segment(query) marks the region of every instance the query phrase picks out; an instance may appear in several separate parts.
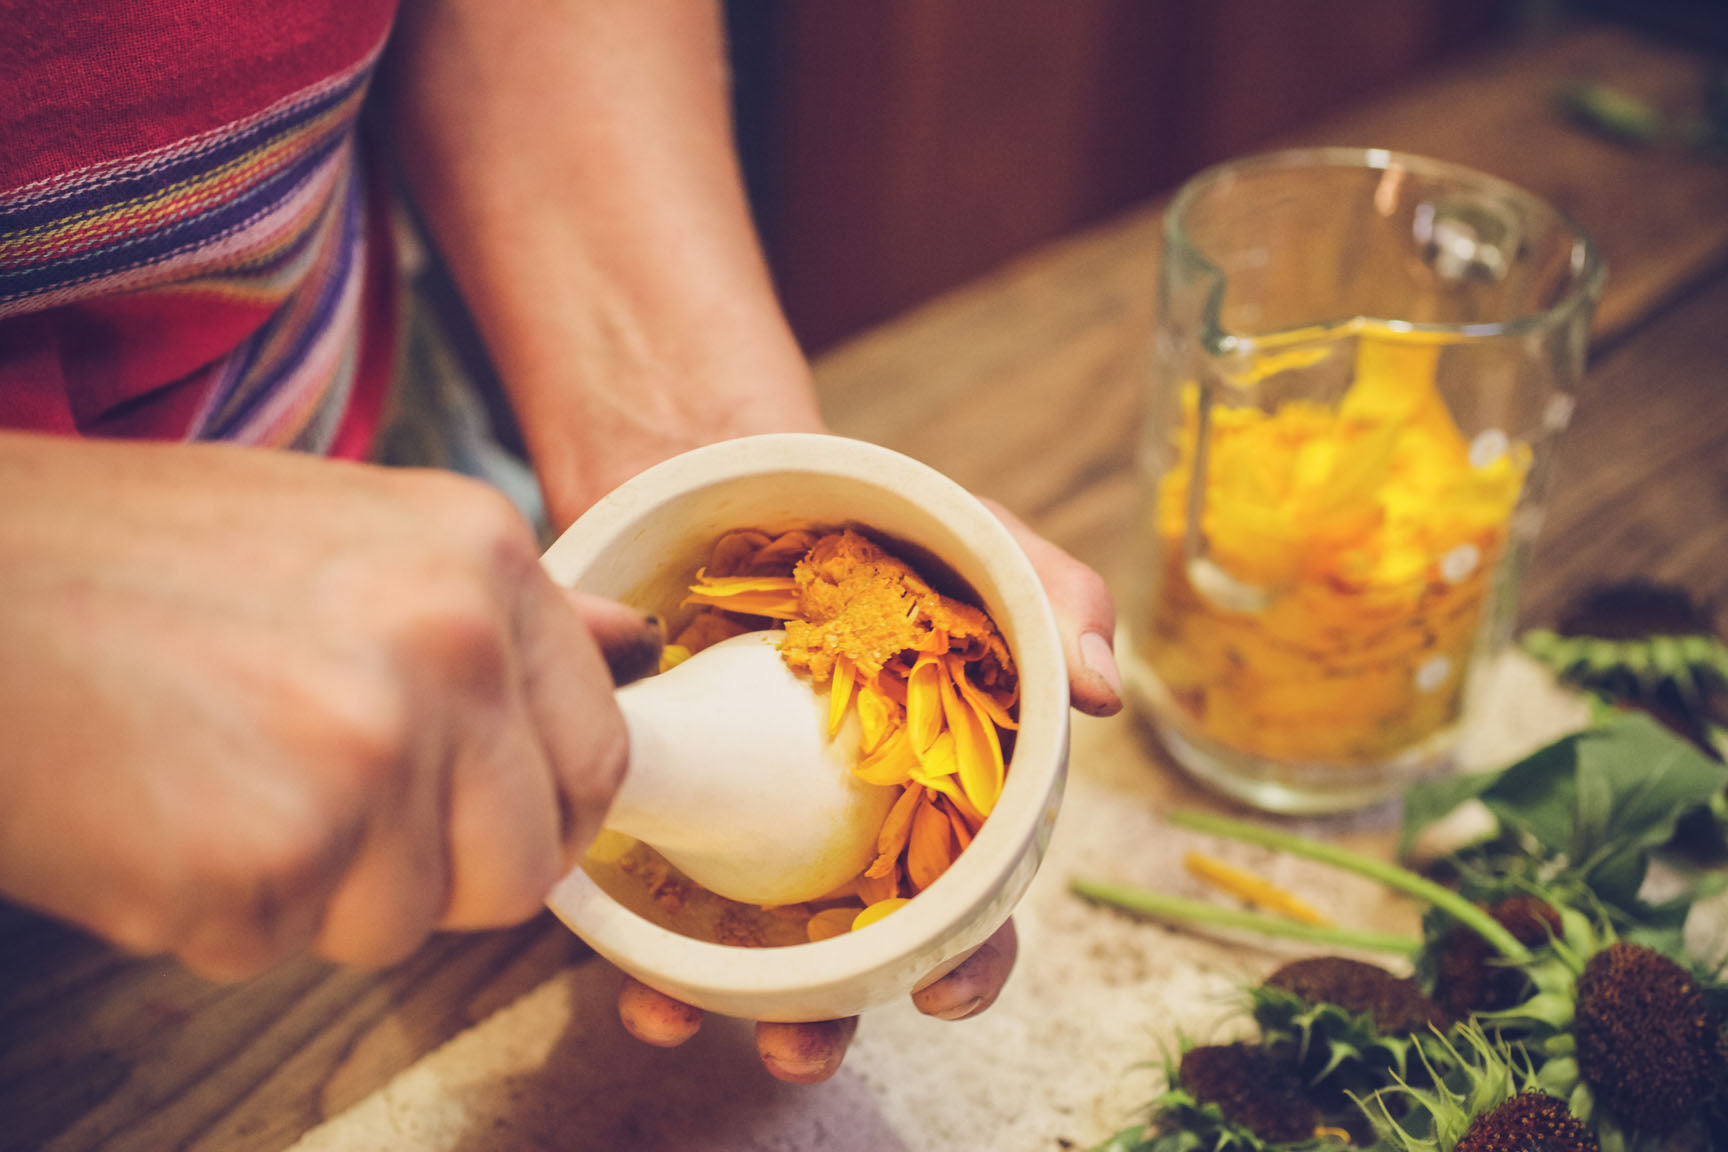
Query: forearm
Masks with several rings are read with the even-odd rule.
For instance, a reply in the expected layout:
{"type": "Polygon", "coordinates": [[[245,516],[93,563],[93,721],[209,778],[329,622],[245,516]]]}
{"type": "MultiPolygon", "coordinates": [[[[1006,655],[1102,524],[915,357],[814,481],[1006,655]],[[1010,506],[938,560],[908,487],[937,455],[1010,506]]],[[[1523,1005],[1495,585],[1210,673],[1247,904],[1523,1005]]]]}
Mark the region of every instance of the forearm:
{"type": "Polygon", "coordinates": [[[392,69],[398,148],[418,207],[465,295],[514,404],[555,520],[566,521],[609,488],[649,463],[697,444],[755,431],[820,428],[807,367],[782,318],[754,233],[734,157],[718,9],[690,0],[426,0],[405,6],[392,69]]]}

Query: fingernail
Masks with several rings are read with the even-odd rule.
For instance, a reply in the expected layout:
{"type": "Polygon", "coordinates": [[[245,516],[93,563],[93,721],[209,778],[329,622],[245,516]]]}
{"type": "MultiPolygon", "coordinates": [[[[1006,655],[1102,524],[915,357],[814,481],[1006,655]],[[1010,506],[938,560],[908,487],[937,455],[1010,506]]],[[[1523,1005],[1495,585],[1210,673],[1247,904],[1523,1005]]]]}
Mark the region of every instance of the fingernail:
{"type": "Polygon", "coordinates": [[[1119,698],[1122,693],[1120,674],[1110,640],[1101,633],[1090,631],[1082,635],[1079,646],[1082,662],[1087,669],[1103,680],[1113,693],[1119,698]]]}
{"type": "Polygon", "coordinates": [[[960,1004],[936,1013],[937,1018],[947,1021],[956,1021],[964,1019],[976,1013],[983,1005],[983,997],[978,996],[960,1004]]]}

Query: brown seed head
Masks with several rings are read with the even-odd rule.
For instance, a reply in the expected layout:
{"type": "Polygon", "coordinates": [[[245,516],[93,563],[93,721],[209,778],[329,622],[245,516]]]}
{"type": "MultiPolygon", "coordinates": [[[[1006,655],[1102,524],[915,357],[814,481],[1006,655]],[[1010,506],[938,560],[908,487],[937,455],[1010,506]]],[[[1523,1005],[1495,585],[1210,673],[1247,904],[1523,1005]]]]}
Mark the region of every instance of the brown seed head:
{"type": "Polygon", "coordinates": [[[1572,1115],[1565,1102],[1556,1097],[1537,1092],[1525,1092],[1512,1097],[1491,1111],[1475,1118],[1452,1152],[1600,1152],[1598,1141],[1585,1125],[1572,1115]]]}
{"type": "Polygon", "coordinates": [[[1688,973],[1664,954],[1641,945],[1618,941],[1591,957],[1578,981],[1574,1030],[1580,1073],[1616,1117],[1641,1132],[1662,1136],[1675,1130],[1698,1111],[1706,1090],[1713,1057],[1708,1015],[1702,994],[1688,973]]]}
{"type": "MultiPolygon", "coordinates": [[[[1517,970],[1496,964],[1497,951],[1472,929],[1459,923],[1450,929],[1439,947],[1435,977],[1435,998],[1444,1012],[1456,1020],[1476,1012],[1504,1009],[1516,1004],[1528,990],[1528,979],[1517,970]]],[[[1490,906],[1485,910],[1521,943],[1536,949],[1561,931],[1560,917],[1552,906],[1532,896],[1512,896],[1490,906]]]]}
{"type": "Polygon", "coordinates": [[[1227,1119],[1246,1128],[1268,1143],[1295,1143],[1312,1137],[1320,1119],[1317,1107],[1303,1095],[1301,1082],[1290,1065],[1265,1049],[1249,1044],[1197,1046],[1182,1055],[1177,1082],[1200,1102],[1215,1104],[1227,1119]]]}
{"type": "Polygon", "coordinates": [[[1381,1034],[1402,1035],[1427,1031],[1430,1025],[1443,1028],[1446,1022],[1443,1012],[1412,980],[1396,976],[1372,964],[1341,957],[1323,956],[1298,959],[1279,968],[1264,982],[1266,986],[1283,990],[1310,1004],[1330,1003],[1354,1014],[1370,1014],[1381,1034]]]}

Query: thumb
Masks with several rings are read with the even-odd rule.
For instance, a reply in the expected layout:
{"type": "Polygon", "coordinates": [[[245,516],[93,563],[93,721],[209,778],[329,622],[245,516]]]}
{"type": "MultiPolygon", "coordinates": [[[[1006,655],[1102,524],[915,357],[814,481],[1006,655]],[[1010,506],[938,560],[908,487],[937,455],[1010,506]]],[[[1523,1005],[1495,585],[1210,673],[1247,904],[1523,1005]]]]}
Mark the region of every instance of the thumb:
{"type": "Polygon", "coordinates": [[[619,602],[566,588],[564,593],[595,640],[606,661],[616,685],[622,685],[657,671],[664,642],[661,626],[657,617],[644,614],[619,602]]]}

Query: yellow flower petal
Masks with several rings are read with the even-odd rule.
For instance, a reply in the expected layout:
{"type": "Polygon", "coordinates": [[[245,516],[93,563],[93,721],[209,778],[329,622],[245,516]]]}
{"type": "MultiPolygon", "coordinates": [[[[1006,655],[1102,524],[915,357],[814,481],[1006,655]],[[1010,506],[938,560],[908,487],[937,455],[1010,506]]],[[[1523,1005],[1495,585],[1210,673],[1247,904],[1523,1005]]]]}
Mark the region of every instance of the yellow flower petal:
{"type": "Polygon", "coordinates": [[[954,656],[949,656],[948,672],[962,695],[992,723],[1006,730],[1017,730],[1017,722],[1007,711],[1017,694],[1017,687],[1005,703],[972,683],[967,673],[967,660],[954,656]]]}
{"type": "Polygon", "coordinates": [[[631,837],[608,828],[602,828],[586,851],[585,858],[592,863],[603,864],[615,863],[634,848],[638,842],[631,837]]]}
{"type": "Polygon", "coordinates": [[[877,857],[863,875],[875,879],[890,875],[909,839],[914,818],[924,793],[922,787],[905,787],[890,809],[877,836],[877,857]]]}
{"type": "Polygon", "coordinates": [[[938,794],[957,811],[975,832],[983,823],[983,813],[978,811],[968,799],[954,775],[931,775],[918,780],[918,775],[913,775],[912,782],[920,784],[938,794]]]}
{"type": "Polygon", "coordinates": [[[944,668],[939,684],[947,727],[954,739],[955,754],[961,786],[976,809],[987,816],[998,799],[1003,785],[1004,761],[994,725],[963,699],[944,668]]]}
{"type": "Polygon", "coordinates": [[[942,663],[937,657],[926,655],[918,659],[907,679],[907,725],[912,737],[914,749],[921,753],[930,748],[942,731],[944,716],[941,700],[942,663]]]}
{"type": "Polygon", "coordinates": [[[899,896],[901,871],[897,864],[889,876],[879,877],[859,876],[855,882],[855,892],[857,897],[868,906],[899,896]]]}
{"type": "Polygon", "coordinates": [[[1299,897],[1246,870],[1190,850],[1184,857],[1184,866],[1194,875],[1245,901],[1302,923],[1325,927],[1334,925],[1331,919],[1299,897]]]}
{"type": "Polygon", "coordinates": [[[852,700],[853,690],[856,680],[856,665],[844,656],[836,658],[830,685],[828,732],[830,737],[839,731],[852,700]]]}
{"type": "Polygon", "coordinates": [[[806,927],[808,939],[813,942],[842,935],[850,931],[859,911],[858,909],[841,907],[824,910],[811,916],[806,927]]]}
{"type": "MultiPolygon", "coordinates": [[[[975,833],[975,825],[959,811],[958,805],[945,795],[940,803],[943,810],[949,819],[959,851],[963,851],[970,846],[975,833]]],[[[979,816],[979,824],[983,821],[979,816]]]]}
{"type": "Polygon", "coordinates": [[[799,616],[798,601],[794,594],[769,591],[716,592],[708,589],[697,588],[684,600],[684,604],[712,607],[744,614],[783,620],[794,620],[799,616]]]}
{"type": "Polygon", "coordinates": [[[956,756],[954,735],[950,732],[942,731],[930,747],[916,756],[917,764],[910,772],[911,778],[924,782],[937,778],[952,776],[957,772],[959,767],[956,756]]]}
{"type": "Polygon", "coordinates": [[[908,898],[894,897],[873,902],[857,914],[852,923],[852,930],[856,931],[880,920],[909,902],[908,898]]]}
{"type": "Polygon", "coordinates": [[[874,752],[862,760],[853,769],[854,775],[867,783],[882,786],[900,785],[909,782],[920,761],[912,748],[910,737],[905,728],[899,728],[874,752]]]}
{"type": "Polygon", "coordinates": [[[948,818],[930,798],[930,794],[920,789],[921,802],[913,819],[906,854],[908,876],[917,891],[923,891],[946,871],[958,853],[948,818]]]}
{"type": "Polygon", "coordinates": [[[898,717],[898,707],[884,695],[874,682],[859,685],[857,696],[857,706],[861,730],[861,754],[866,756],[878,749],[896,725],[898,717]]]}

